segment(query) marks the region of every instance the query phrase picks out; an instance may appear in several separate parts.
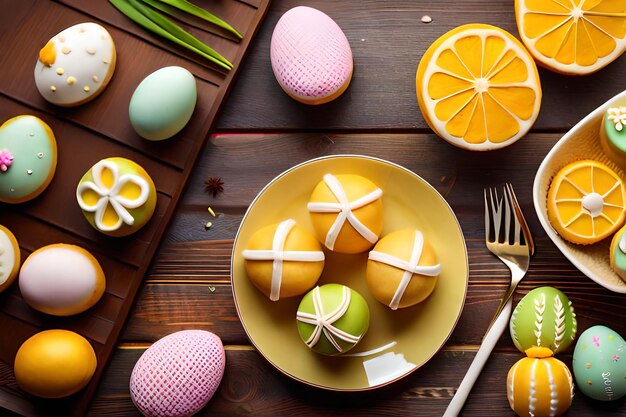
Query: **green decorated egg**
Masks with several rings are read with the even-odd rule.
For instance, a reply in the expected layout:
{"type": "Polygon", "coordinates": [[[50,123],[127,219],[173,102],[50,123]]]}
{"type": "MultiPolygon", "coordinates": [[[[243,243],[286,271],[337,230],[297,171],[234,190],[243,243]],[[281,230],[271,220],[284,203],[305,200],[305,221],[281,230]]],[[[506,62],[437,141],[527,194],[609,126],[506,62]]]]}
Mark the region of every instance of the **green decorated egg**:
{"type": "Polygon", "coordinates": [[[626,342],[618,333],[605,326],[596,325],[588,329],[581,334],[576,345],[573,356],[573,370],[578,388],[586,395],[594,399],[606,401],[616,400],[626,395],[626,342]]]}
{"type": "Polygon", "coordinates": [[[510,322],[510,333],[516,347],[523,352],[534,346],[550,348],[555,354],[563,351],[569,347],[575,338],[577,327],[576,315],[569,299],[558,289],[551,287],[539,287],[529,292],[518,304],[514,310],[510,322]]]}
{"type": "Polygon", "coordinates": [[[55,137],[49,126],[39,118],[29,115],[22,115],[10,119],[0,126],[0,202],[13,204],[25,202],[33,199],[42,193],[52,181],[57,165],[57,149],[55,137]]]}
{"type": "Polygon", "coordinates": [[[626,154],[626,126],[623,125],[626,120],[626,99],[622,99],[618,101],[613,101],[604,114],[602,122],[600,126],[600,141],[602,148],[609,157],[616,162],[623,165],[626,154]]]}
{"type": "Polygon", "coordinates": [[[336,355],[346,352],[354,347],[364,336],[369,326],[369,309],[366,301],[360,294],[346,286],[338,284],[327,284],[322,286],[317,286],[303,297],[297,312],[297,324],[299,333],[304,343],[316,352],[327,355],[336,355]]]}

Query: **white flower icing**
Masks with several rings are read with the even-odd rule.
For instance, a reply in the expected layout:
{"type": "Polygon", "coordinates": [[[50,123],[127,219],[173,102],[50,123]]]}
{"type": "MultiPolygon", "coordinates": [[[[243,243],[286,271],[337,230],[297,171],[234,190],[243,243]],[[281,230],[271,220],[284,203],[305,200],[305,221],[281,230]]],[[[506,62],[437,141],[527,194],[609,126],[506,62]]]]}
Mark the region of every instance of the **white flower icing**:
{"type": "Polygon", "coordinates": [[[271,250],[244,250],[242,253],[243,258],[247,260],[262,261],[273,261],[270,296],[270,300],[275,301],[279,299],[282,282],[283,261],[317,262],[325,260],[323,251],[285,251],[284,247],[288,234],[297,223],[292,219],[288,219],[280,223],[275,232],[271,250]]]}
{"type": "Polygon", "coordinates": [[[149,197],[150,187],[147,181],[138,175],[132,174],[120,174],[118,165],[112,161],[108,160],[102,160],[93,166],[91,170],[94,181],[84,181],[78,184],[76,195],[80,208],[86,212],[95,213],[94,220],[96,227],[103,231],[114,231],[119,229],[124,223],[130,226],[134,224],[134,219],[128,210],[140,207],[146,203],[149,197]],[[122,196],[120,192],[127,183],[132,183],[140,188],[140,193],[138,197],[134,199],[130,199],[122,196]],[[112,225],[107,225],[102,221],[108,205],[110,205],[118,216],[118,221],[112,225]],[[85,202],[82,195],[89,190],[95,192],[99,197],[98,201],[92,205],[85,202]],[[109,170],[112,174],[113,178],[113,183],[110,188],[105,185],[102,180],[102,174],[105,169],[109,170]]]}
{"type": "Polygon", "coordinates": [[[351,300],[351,293],[349,288],[345,286],[342,287],[342,297],[341,301],[337,307],[329,313],[325,313],[323,307],[319,287],[319,285],[312,290],[312,297],[314,305],[315,314],[299,311],[297,313],[297,320],[309,324],[316,326],[310,337],[304,342],[310,347],[315,346],[323,333],[329,341],[340,354],[343,350],[335,338],[340,339],[352,344],[356,344],[360,339],[361,335],[353,335],[348,333],[333,326],[333,324],[343,316],[349,308],[351,300]]]}
{"type": "Polygon", "coordinates": [[[373,244],[378,240],[378,236],[366,226],[354,215],[353,211],[369,204],[381,198],[383,193],[381,189],[379,188],[360,198],[352,202],[349,201],[344,189],[339,181],[331,174],[327,174],[322,178],[337,200],[337,203],[325,202],[310,202],[307,206],[309,211],[315,213],[338,213],[337,218],[327,233],[325,241],[325,246],[332,250],[343,226],[347,220],[361,236],[373,244]]]}
{"type": "Polygon", "coordinates": [[[390,265],[399,269],[404,270],[404,273],[389,306],[393,310],[397,310],[402,297],[408,286],[413,275],[416,274],[434,277],[439,275],[441,270],[441,265],[423,266],[418,266],[423,250],[424,240],[423,235],[420,231],[416,231],[411,254],[408,262],[404,260],[382,252],[372,251],[369,254],[368,259],[390,265]]]}
{"type": "Polygon", "coordinates": [[[607,110],[607,115],[608,119],[614,123],[614,126],[617,131],[621,132],[626,124],[626,107],[612,107],[607,110]]]}

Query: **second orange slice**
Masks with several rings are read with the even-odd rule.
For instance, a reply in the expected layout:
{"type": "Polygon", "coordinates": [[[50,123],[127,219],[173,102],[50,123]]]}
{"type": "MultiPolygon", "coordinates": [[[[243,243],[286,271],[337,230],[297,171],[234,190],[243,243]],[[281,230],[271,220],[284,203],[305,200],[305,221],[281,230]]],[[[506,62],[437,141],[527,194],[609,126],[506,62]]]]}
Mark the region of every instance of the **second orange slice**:
{"type": "Polygon", "coordinates": [[[416,76],[416,88],[418,103],[428,125],[441,137],[457,147],[473,150],[490,150],[507,146],[525,135],[534,123],[539,113],[542,94],[536,66],[532,58],[523,45],[507,32],[494,26],[479,24],[470,24],[455,28],[443,35],[430,46],[420,61],[416,76]]]}

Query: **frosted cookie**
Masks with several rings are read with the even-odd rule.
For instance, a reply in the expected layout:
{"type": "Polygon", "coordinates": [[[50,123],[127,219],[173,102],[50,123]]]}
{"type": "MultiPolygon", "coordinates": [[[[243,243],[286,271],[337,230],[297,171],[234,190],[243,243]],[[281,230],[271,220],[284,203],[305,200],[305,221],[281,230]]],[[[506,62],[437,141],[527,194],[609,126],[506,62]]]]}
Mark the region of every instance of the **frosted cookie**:
{"type": "Polygon", "coordinates": [[[346,286],[338,284],[328,284],[316,287],[304,296],[298,308],[297,315],[297,324],[299,333],[305,344],[316,352],[327,355],[335,355],[344,353],[353,348],[363,337],[368,329],[370,316],[367,302],[360,294],[346,286]]]}
{"type": "Polygon", "coordinates": [[[602,122],[600,126],[600,140],[603,151],[615,162],[623,166],[626,165],[626,98],[620,102],[612,103],[604,114],[602,122]]]}
{"type": "Polygon", "coordinates": [[[271,62],[274,74],[281,88],[291,97],[300,102],[313,105],[326,103],[338,97],[348,88],[353,72],[353,60],[350,45],[343,31],[328,15],[312,7],[300,6],[288,11],[280,18],[273,31],[270,48],[271,62]]]}
{"type": "Polygon", "coordinates": [[[245,261],[245,266],[248,277],[259,290],[273,301],[283,298],[301,295],[312,288],[318,280],[323,270],[325,257],[320,244],[314,236],[291,219],[265,227],[255,232],[250,239],[242,255],[245,261]]]}
{"type": "Polygon", "coordinates": [[[313,190],[307,207],[318,239],[329,249],[341,253],[359,253],[369,249],[377,242],[383,227],[383,206],[382,199],[383,191],[372,182],[362,176],[348,174],[335,176],[331,174],[326,174],[313,190]]]}
{"type": "Polygon", "coordinates": [[[616,274],[626,282],[626,226],[618,231],[613,237],[610,248],[610,263],[611,267],[616,274]]]}
{"type": "Polygon", "coordinates": [[[550,223],[557,233],[563,238],[573,243],[580,244],[591,244],[602,240],[613,234],[623,225],[626,214],[625,208],[626,192],[623,182],[617,174],[607,166],[599,162],[590,160],[571,162],[557,173],[551,183],[547,198],[547,212],[550,223]]]}
{"type": "Polygon", "coordinates": [[[67,316],[81,313],[96,304],[103,294],[105,289],[105,275],[97,259],[86,250],[78,246],[65,244],[53,244],[41,248],[30,254],[24,262],[20,270],[19,279],[19,287],[24,300],[32,307],[44,313],[59,316],[67,316]]]}
{"type": "Polygon", "coordinates": [[[565,364],[559,360],[552,357],[549,349],[535,348],[528,352],[528,357],[522,359],[512,366],[507,377],[507,395],[510,406],[518,416],[539,417],[557,416],[565,413],[571,405],[574,394],[574,385],[571,373],[565,364]]]}
{"type": "Polygon", "coordinates": [[[47,101],[60,106],[77,106],[93,99],[99,95],[107,85],[113,74],[116,62],[116,51],[112,38],[106,29],[96,23],[86,22],[69,27],[55,36],[40,50],[34,73],[36,85],[40,93],[47,101]]]}
{"type": "Polygon", "coordinates": [[[0,224],[0,292],[2,292],[8,288],[17,276],[20,265],[20,252],[17,240],[11,231],[0,224]]]}
{"type": "Polygon", "coordinates": [[[55,137],[50,127],[39,118],[29,115],[21,115],[8,120],[0,127],[0,202],[11,203],[21,203],[33,199],[42,193],[52,180],[57,166],[57,149],[55,137]]]}
{"type": "Polygon", "coordinates": [[[370,291],[377,300],[394,310],[415,305],[426,299],[434,289],[442,266],[436,262],[435,252],[420,231],[410,229],[391,233],[378,241],[373,250],[369,253],[366,272],[367,284],[370,291]]]}
{"type": "Polygon", "coordinates": [[[77,186],[76,195],[78,203],[89,223],[97,230],[105,234],[116,237],[129,235],[137,231],[149,221],[154,212],[157,198],[155,186],[151,178],[145,170],[133,161],[119,157],[113,157],[99,161],[84,175],[77,186]]]}

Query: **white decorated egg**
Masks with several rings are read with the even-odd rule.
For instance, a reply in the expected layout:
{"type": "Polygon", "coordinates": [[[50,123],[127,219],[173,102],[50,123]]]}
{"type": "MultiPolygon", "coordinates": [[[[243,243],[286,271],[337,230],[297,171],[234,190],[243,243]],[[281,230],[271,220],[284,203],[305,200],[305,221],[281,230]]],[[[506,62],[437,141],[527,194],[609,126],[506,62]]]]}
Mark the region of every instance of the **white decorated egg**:
{"type": "Polygon", "coordinates": [[[143,415],[150,417],[164,416],[173,417],[191,416],[201,410],[214,395],[221,381],[225,366],[225,355],[223,346],[219,337],[212,333],[200,330],[186,330],[171,334],[157,341],[142,354],[132,371],[130,382],[131,400],[143,415]]]}
{"type": "Polygon", "coordinates": [[[282,89],[290,96],[296,100],[306,104],[322,104],[330,101],[341,95],[347,88],[351,80],[353,69],[353,59],[349,42],[340,27],[326,14],[314,8],[303,6],[298,6],[286,12],[279,20],[274,30],[271,41],[271,62],[274,74],[282,89]]]}
{"type": "Polygon", "coordinates": [[[116,51],[112,38],[105,28],[95,23],[86,22],[77,24],[66,29],[51,38],[41,50],[34,71],[35,82],[40,94],[48,101],[59,106],[76,106],[91,100],[98,96],[106,87],[114,72],[116,61],[116,51]]]}
{"type": "Polygon", "coordinates": [[[531,291],[523,297],[513,311],[510,323],[510,333],[516,347],[522,352],[533,347],[544,347],[549,349],[555,354],[566,350],[574,340],[577,330],[576,314],[570,301],[564,293],[554,287],[540,287],[531,291]]]}
{"type": "Polygon", "coordinates": [[[22,296],[31,307],[48,314],[60,316],[67,316],[80,313],[92,307],[103,295],[105,287],[105,278],[104,273],[96,258],[83,248],[74,245],[62,244],[53,244],[41,248],[30,254],[22,266],[19,275],[19,285],[22,296]]]}
{"type": "Polygon", "coordinates": [[[157,70],[146,77],[138,86],[132,96],[129,107],[129,115],[131,123],[137,133],[144,138],[153,141],[158,141],[170,138],[183,129],[190,119],[195,108],[197,97],[196,82],[194,76],[186,69],[176,66],[171,66],[157,70]]]}
{"type": "Polygon", "coordinates": [[[573,356],[573,370],[577,386],[585,395],[598,400],[607,401],[616,400],[626,395],[626,343],[620,334],[605,326],[597,325],[584,331],[578,339],[573,356]]]}
{"type": "Polygon", "coordinates": [[[20,266],[20,252],[17,240],[11,231],[0,224],[0,292],[2,292],[9,287],[16,277],[20,266]]]}

